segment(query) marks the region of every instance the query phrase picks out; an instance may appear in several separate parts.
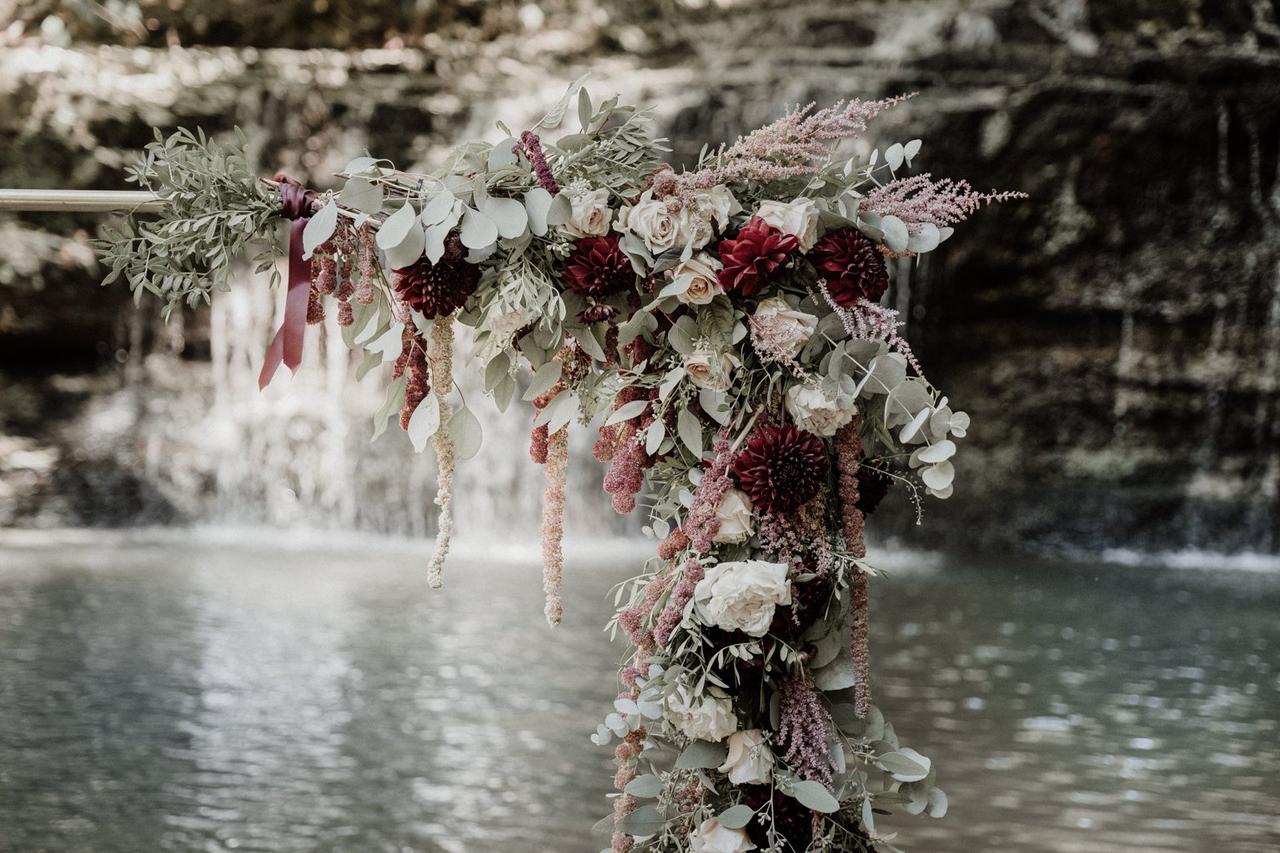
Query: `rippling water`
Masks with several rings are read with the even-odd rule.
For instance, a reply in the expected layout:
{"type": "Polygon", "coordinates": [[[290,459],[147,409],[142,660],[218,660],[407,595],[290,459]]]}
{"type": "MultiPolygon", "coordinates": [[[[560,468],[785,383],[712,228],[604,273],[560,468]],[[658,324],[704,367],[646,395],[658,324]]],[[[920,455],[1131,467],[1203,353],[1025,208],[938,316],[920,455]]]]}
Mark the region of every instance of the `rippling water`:
{"type": "MultiPolygon", "coordinates": [[[[634,564],[634,547],[598,550],[568,566],[567,624],[553,632],[542,623],[537,562],[472,551],[453,562],[442,594],[425,589],[421,550],[343,547],[273,549],[264,545],[141,543],[82,536],[47,544],[28,539],[0,546],[0,851],[62,851],[596,851],[607,842],[589,829],[606,811],[609,753],[587,740],[610,701],[617,651],[598,630],[608,614],[607,592],[634,564]]],[[[889,579],[879,583],[874,636],[878,700],[906,740],[937,761],[952,809],[945,820],[900,819],[897,843],[919,853],[975,851],[1275,851],[1280,843],[1280,573],[1078,566],[977,560],[915,561],[899,557],[889,579]]]]}

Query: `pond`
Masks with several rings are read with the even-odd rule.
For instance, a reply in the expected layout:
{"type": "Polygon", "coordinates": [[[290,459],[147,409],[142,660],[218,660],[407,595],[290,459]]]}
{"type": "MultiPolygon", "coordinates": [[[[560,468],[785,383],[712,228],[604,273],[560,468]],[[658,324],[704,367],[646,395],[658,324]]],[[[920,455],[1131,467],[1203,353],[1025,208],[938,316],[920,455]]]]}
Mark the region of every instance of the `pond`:
{"type": "MultiPolygon", "coordinates": [[[[591,826],[609,810],[610,751],[587,740],[611,702],[619,649],[600,630],[610,611],[609,588],[636,566],[643,544],[569,545],[565,625],[552,631],[542,622],[539,568],[529,554],[505,553],[501,542],[460,549],[440,593],[425,588],[425,548],[383,543],[274,542],[264,536],[149,537],[31,533],[0,538],[0,851],[543,851],[591,853],[609,845],[591,826]]],[[[917,853],[1276,850],[1280,838],[1280,572],[1087,565],[889,553],[889,576],[877,584],[873,635],[877,700],[906,742],[935,759],[952,808],[945,820],[892,819],[897,844],[917,853]]]]}

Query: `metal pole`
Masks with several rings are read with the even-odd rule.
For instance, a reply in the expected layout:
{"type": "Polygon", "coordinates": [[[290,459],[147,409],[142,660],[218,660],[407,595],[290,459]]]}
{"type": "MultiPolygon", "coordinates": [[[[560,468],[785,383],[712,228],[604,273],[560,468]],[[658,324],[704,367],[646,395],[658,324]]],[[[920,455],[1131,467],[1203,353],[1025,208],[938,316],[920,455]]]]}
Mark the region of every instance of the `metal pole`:
{"type": "Polygon", "coordinates": [[[0,189],[0,211],[43,211],[86,212],[90,213],[119,211],[130,212],[154,212],[162,209],[165,203],[154,193],[146,191],[49,190],[41,189],[0,189]]]}

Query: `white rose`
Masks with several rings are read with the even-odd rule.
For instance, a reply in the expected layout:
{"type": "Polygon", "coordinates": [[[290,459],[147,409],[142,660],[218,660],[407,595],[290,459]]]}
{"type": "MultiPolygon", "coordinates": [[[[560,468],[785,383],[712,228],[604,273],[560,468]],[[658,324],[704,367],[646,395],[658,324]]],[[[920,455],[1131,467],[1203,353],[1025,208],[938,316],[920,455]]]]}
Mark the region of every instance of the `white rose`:
{"type": "Polygon", "coordinates": [[[703,579],[696,585],[694,595],[702,611],[713,625],[729,631],[741,631],[749,635],[758,637],[766,634],[773,619],[776,606],[791,604],[791,585],[787,577],[788,568],[787,564],[753,560],[721,563],[707,570],[703,579]]]}
{"type": "Polygon", "coordinates": [[[718,768],[720,772],[727,773],[730,781],[734,784],[764,784],[770,781],[775,760],[773,754],[765,741],[763,732],[758,729],[737,731],[728,738],[728,754],[724,763],[718,768]]]}
{"type": "Polygon", "coordinates": [[[665,698],[665,717],[687,737],[694,739],[718,742],[737,730],[738,722],[730,699],[708,693],[698,696],[691,695],[689,688],[682,686],[665,698]]]}
{"type": "Polygon", "coordinates": [[[706,253],[698,253],[689,259],[678,264],[672,270],[673,279],[686,275],[691,276],[689,287],[675,297],[681,302],[687,304],[703,305],[711,302],[717,294],[724,292],[719,283],[717,274],[722,265],[718,260],[706,253]]]}
{"type": "Polygon", "coordinates": [[[718,185],[710,189],[697,192],[692,196],[692,205],[681,210],[679,224],[679,244],[683,246],[687,245],[696,250],[702,248],[710,242],[714,235],[714,229],[724,230],[733,214],[742,208],[729,189],[723,185],[718,185]]]}
{"type": "Polygon", "coordinates": [[[727,225],[731,216],[741,210],[741,206],[730,190],[725,185],[717,185],[708,190],[696,193],[694,197],[698,208],[706,219],[714,223],[717,228],[723,230],[727,225]]]}
{"type": "Polygon", "coordinates": [[[720,391],[726,390],[730,387],[732,373],[740,364],[737,358],[729,354],[719,354],[706,350],[698,350],[684,357],[683,363],[688,377],[697,387],[720,391]]]}
{"type": "Polygon", "coordinates": [[[628,230],[640,237],[652,253],[659,254],[675,246],[680,236],[681,226],[679,214],[674,215],[668,212],[665,201],[652,199],[652,190],[646,190],[641,195],[636,204],[620,211],[617,224],[618,230],[628,230]]]}
{"type": "Polygon", "coordinates": [[[700,212],[686,208],[680,211],[678,219],[678,234],[677,245],[682,246],[688,246],[694,250],[701,249],[709,243],[714,235],[712,223],[700,212]]]}
{"type": "Polygon", "coordinates": [[[606,235],[610,229],[613,213],[609,206],[609,192],[605,187],[580,193],[571,198],[571,212],[569,222],[562,227],[564,231],[577,238],[606,235]]]}
{"type": "Polygon", "coordinates": [[[797,384],[788,389],[785,399],[785,407],[793,422],[801,429],[822,437],[831,437],[841,428],[850,422],[858,410],[852,400],[828,393],[822,386],[797,384]]]}
{"type": "Polygon", "coordinates": [[[816,243],[819,217],[819,211],[815,201],[808,198],[798,198],[789,203],[767,200],[762,202],[755,215],[783,233],[796,236],[799,242],[801,251],[807,251],[816,243]]]}
{"type": "Polygon", "coordinates": [[[717,531],[712,542],[726,544],[739,544],[748,540],[754,532],[752,506],[749,497],[738,489],[730,488],[725,493],[716,508],[716,514],[720,524],[717,531]]]}
{"type": "Polygon", "coordinates": [[[744,830],[725,827],[714,817],[701,823],[689,837],[689,853],[745,853],[759,849],[752,843],[744,830]]]}
{"type": "Polygon", "coordinates": [[[795,309],[783,297],[773,297],[761,301],[752,317],[753,341],[757,348],[777,357],[787,359],[794,359],[809,341],[818,325],[818,317],[795,309]]]}

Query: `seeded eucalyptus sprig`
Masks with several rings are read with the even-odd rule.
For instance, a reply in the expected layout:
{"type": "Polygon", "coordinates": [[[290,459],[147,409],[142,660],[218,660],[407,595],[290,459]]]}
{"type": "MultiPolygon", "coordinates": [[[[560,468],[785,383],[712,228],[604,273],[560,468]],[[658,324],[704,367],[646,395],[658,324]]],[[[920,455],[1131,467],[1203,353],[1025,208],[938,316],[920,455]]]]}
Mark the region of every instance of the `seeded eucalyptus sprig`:
{"type": "Polygon", "coordinates": [[[166,301],[165,315],[182,301],[191,306],[208,302],[213,289],[226,290],[232,261],[252,247],[257,271],[271,271],[273,287],[280,279],[272,261],[280,252],[273,235],[273,225],[281,210],[278,194],[251,171],[245,156],[246,138],[237,128],[235,141],[224,146],[206,137],[203,131],[178,130],[166,138],[158,130],[140,162],[127,170],[125,179],[157,194],[167,205],[155,219],[131,215],[118,227],[106,226],[95,247],[110,271],[103,283],[108,284],[123,276],[138,301],[146,290],[166,301]]]}

